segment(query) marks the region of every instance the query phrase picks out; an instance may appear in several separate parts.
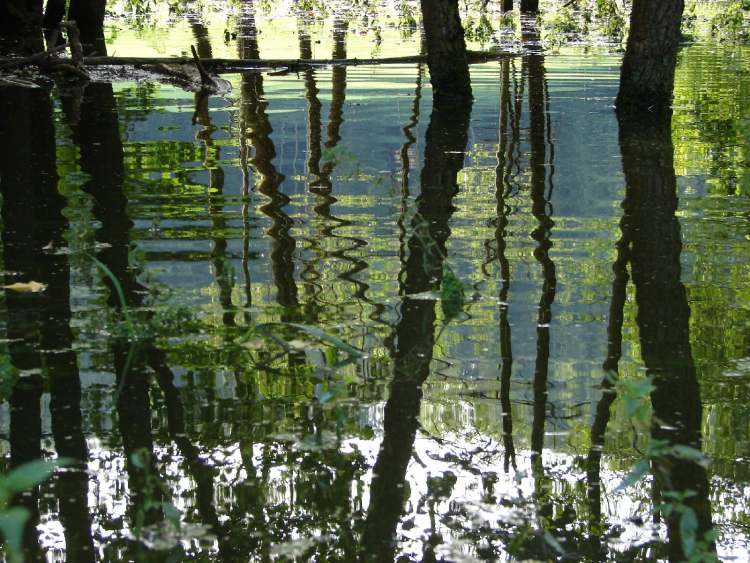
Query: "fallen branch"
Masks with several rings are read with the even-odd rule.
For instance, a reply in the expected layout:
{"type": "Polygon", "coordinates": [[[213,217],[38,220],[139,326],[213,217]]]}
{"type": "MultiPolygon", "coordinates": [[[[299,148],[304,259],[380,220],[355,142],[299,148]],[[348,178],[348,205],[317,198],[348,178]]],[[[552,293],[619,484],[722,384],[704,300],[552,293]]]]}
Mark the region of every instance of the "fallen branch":
{"type": "Polygon", "coordinates": [[[6,61],[1,63],[0,64],[0,71],[26,66],[36,66],[45,64],[51,57],[53,55],[66,49],[66,45],[59,45],[47,51],[41,52],[27,57],[9,58],[0,59],[0,61],[6,61]]]}
{"type": "MultiPolygon", "coordinates": [[[[338,59],[232,59],[210,58],[196,59],[184,57],[86,57],[84,63],[85,67],[106,66],[184,65],[201,63],[205,72],[222,73],[240,72],[244,70],[287,69],[291,72],[317,67],[336,66],[363,66],[424,63],[428,60],[425,55],[361,59],[356,58],[338,59]]],[[[25,58],[0,58],[0,69],[29,65],[38,65],[44,61],[38,61],[34,56],[25,58]]],[[[505,53],[475,53],[469,53],[469,63],[475,63],[496,60],[512,55],[505,53]]],[[[74,60],[67,58],[57,58],[49,61],[52,66],[56,64],[75,64],[74,60]]]]}

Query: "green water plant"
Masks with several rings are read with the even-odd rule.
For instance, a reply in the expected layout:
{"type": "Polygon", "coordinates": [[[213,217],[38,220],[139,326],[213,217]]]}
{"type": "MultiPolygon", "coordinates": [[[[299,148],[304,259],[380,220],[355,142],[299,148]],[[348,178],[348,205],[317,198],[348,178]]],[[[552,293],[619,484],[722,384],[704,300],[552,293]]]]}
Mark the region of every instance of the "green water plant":
{"type": "MultiPolygon", "coordinates": [[[[698,516],[689,501],[698,494],[691,490],[662,490],[660,500],[653,507],[654,514],[667,518],[677,517],[683,552],[690,562],[709,562],[718,561],[711,547],[716,538],[716,530],[710,529],[703,536],[699,536],[698,516]]],[[[709,462],[707,457],[700,449],[688,444],[676,443],[650,436],[645,451],[640,451],[640,458],[633,465],[629,472],[617,486],[614,491],[620,491],[633,486],[645,479],[649,473],[653,473],[655,478],[666,478],[659,473],[659,466],[668,460],[680,460],[707,467],[709,462]]],[[[653,415],[650,402],[650,395],[655,389],[652,377],[638,378],[621,378],[614,372],[610,372],[607,376],[624,408],[625,416],[632,422],[634,433],[648,433],[654,424],[658,424],[653,415]]]]}

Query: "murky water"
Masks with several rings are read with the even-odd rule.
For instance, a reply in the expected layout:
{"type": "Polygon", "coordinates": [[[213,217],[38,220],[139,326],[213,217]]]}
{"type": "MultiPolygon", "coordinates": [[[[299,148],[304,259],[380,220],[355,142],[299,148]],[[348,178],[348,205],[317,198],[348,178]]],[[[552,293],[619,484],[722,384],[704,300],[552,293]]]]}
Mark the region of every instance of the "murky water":
{"type": "MultiPolygon", "coordinates": [[[[141,82],[91,83],[82,93],[0,87],[3,269],[6,283],[37,281],[48,286],[41,293],[5,290],[1,305],[3,368],[0,443],[5,467],[54,455],[86,460],[84,471],[74,465],[22,500],[35,514],[38,558],[69,561],[128,560],[468,561],[519,558],[586,560],[667,558],[670,527],[653,509],[684,491],[699,528],[712,518],[720,558],[747,557],[750,462],[750,192],[748,188],[750,88],[747,48],[695,45],[682,51],[672,122],[618,123],[613,107],[620,57],[603,49],[565,48],[552,55],[530,54],[472,67],[473,107],[434,108],[426,68],[420,65],[337,68],[286,74],[229,75],[232,93],[203,100],[172,86],[141,82]],[[708,469],[672,456],[665,486],[658,458],[642,480],[625,489],[618,487],[634,464],[643,460],[649,437],[700,449],[711,459],[708,469]],[[637,397],[637,384],[611,386],[613,372],[625,383],[652,377],[653,392],[637,397]],[[634,403],[657,417],[653,429],[636,428],[634,403]]],[[[290,30],[285,53],[274,52],[285,26],[225,39],[220,25],[208,35],[215,57],[259,46],[263,56],[298,56],[298,38],[290,30]]],[[[338,33],[324,27],[299,47],[368,56],[355,29],[338,33]]],[[[132,38],[125,29],[110,38],[110,55],[130,49],[132,38]]],[[[393,40],[393,54],[418,51],[416,38],[393,40]]]]}

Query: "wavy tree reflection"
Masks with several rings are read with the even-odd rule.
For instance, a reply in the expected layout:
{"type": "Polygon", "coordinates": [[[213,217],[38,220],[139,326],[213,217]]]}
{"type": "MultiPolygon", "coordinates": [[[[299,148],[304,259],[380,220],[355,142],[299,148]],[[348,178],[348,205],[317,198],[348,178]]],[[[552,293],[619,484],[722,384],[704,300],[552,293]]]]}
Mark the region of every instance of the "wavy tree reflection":
{"type": "MultiPolygon", "coordinates": [[[[6,284],[35,282],[44,284],[51,290],[28,294],[5,289],[8,348],[11,365],[25,375],[15,382],[8,398],[10,409],[10,468],[41,458],[42,420],[41,404],[45,374],[50,373],[51,410],[54,421],[66,427],[56,432],[58,450],[79,460],[85,459],[86,446],[81,432],[80,403],[80,385],[70,329],[69,279],[70,275],[67,257],[64,252],[67,221],[63,214],[65,200],[59,193],[52,103],[49,89],[42,88],[31,91],[16,87],[0,88],[0,185],[2,191],[3,257],[6,284]]],[[[82,561],[92,557],[90,533],[86,525],[86,475],[79,470],[60,482],[60,492],[71,493],[71,501],[61,513],[67,538],[80,540],[82,561]]],[[[39,489],[35,488],[20,495],[15,502],[29,511],[30,517],[24,538],[25,555],[35,561],[41,557],[35,528],[39,521],[39,489]]]]}
{"type": "MultiPolygon", "coordinates": [[[[681,277],[680,255],[682,246],[679,221],[675,215],[678,203],[671,134],[671,116],[641,118],[621,112],[618,116],[623,167],[626,183],[626,197],[623,203],[623,238],[630,241],[630,260],[638,310],[637,321],[643,361],[654,385],[651,400],[653,409],[652,442],[701,449],[701,398],[689,335],[690,310],[681,277]]],[[[657,497],[663,503],[683,504],[692,511],[696,521],[695,539],[702,542],[712,527],[708,480],[705,468],[695,461],[673,454],[655,456],[652,466],[657,497]]],[[[680,510],[664,511],[668,534],[668,554],[670,561],[683,561],[692,554],[684,552],[686,530],[680,510]]],[[[708,539],[707,550],[713,550],[713,540],[708,539]]]]}
{"type": "Polygon", "coordinates": [[[435,340],[435,301],[415,298],[411,296],[438,287],[442,278],[447,242],[450,232],[448,223],[454,209],[452,201],[458,190],[457,175],[462,168],[468,139],[471,105],[452,106],[435,103],[426,133],[424,165],[421,175],[421,190],[417,202],[418,213],[412,223],[413,233],[409,241],[409,256],[405,265],[404,288],[406,292],[401,304],[401,318],[394,332],[393,359],[394,365],[389,398],[385,407],[383,427],[384,433],[378,456],[373,468],[370,497],[362,540],[362,558],[373,561],[392,561],[396,547],[396,532],[406,498],[405,478],[419,424],[418,420],[422,395],[422,385],[429,375],[435,340]]]}

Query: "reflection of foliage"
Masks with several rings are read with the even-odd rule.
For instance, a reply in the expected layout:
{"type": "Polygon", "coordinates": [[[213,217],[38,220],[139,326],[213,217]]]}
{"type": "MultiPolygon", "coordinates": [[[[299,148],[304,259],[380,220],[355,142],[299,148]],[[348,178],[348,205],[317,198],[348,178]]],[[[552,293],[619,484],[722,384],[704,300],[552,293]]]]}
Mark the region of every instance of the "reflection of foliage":
{"type": "Polygon", "coordinates": [[[680,137],[676,139],[677,164],[683,174],[693,174],[696,162],[704,162],[703,154],[709,157],[711,192],[718,194],[750,193],[747,171],[750,167],[750,129],[748,125],[750,121],[750,68],[744,61],[745,47],[714,47],[697,51],[689,48],[684,50],[675,85],[675,98],[678,105],[691,106],[691,113],[684,112],[679,118],[680,122],[675,128],[694,129],[692,134],[698,137],[689,143],[681,143],[680,137]]]}
{"type": "Polygon", "coordinates": [[[710,20],[710,27],[712,35],[723,40],[741,41],[748,37],[748,32],[746,22],[746,16],[750,7],[750,1],[746,0],[731,0],[710,20]]]}
{"type": "Polygon", "coordinates": [[[415,33],[417,29],[417,21],[415,15],[415,10],[406,0],[402,0],[398,6],[398,25],[403,37],[409,37],[415,33]]]}
{"type": "Polygon", "coordinates": [[[492,25],[488,17],[483,13],[477,21],[471,17],[464,18],[464,23],[465,35],[467,39],[478,42],[483,46],[489,42],[492,37],[493,31],[492,25]]]}

